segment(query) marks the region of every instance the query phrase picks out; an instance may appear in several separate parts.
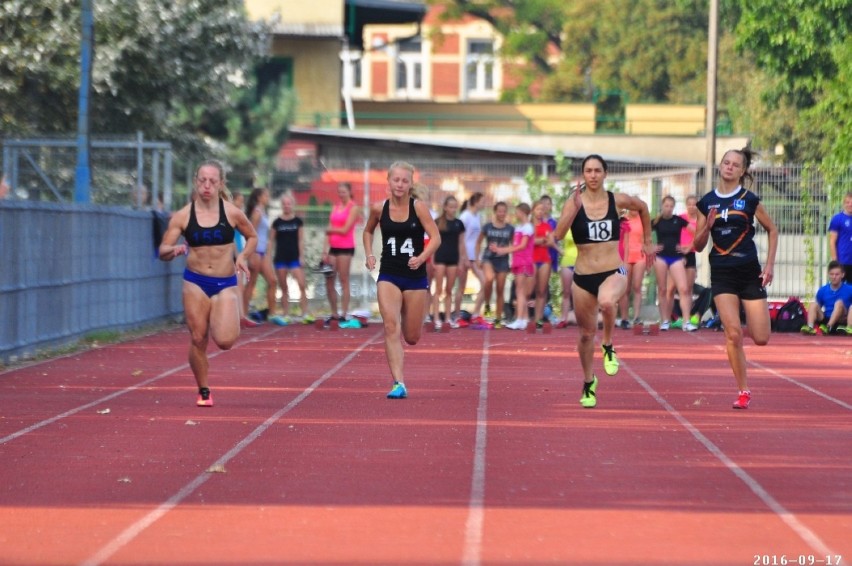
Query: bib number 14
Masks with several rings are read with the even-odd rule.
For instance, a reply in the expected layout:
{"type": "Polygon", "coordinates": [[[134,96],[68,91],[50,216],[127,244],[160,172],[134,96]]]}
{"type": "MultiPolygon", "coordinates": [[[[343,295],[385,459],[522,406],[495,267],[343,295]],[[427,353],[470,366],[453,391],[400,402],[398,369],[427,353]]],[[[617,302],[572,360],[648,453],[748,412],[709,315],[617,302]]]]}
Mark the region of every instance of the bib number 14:
{"type": "MultiPolygon", "coordinates": [[[[399,254],[406,254],[410,256],[408,257],[413,257],[415,252],[412,240],[411,238],[406,238],[402,243],[399,249],[399,254]]],[[[397,255],[397,242],[395,236],[387,239],[387,244],[390,248],[392,257],[397,255]]]]}

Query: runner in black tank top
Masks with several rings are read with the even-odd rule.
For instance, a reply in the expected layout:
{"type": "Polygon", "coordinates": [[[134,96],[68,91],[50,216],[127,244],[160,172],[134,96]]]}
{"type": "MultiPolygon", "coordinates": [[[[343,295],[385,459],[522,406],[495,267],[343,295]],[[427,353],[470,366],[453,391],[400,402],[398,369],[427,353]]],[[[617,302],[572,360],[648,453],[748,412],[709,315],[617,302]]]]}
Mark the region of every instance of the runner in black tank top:
{"type": "Polygon", "coordinates": [[[641,200],[623,193],[611,193],[605,189],[607,164],[600,155],[589,155],[582,161],[582,174],[586,189],[574,193],[565,204],[554,234],[556,240],[564,238],[570,226],[578,249],[572,288],[576,318],[580,330],[577,349],[583,370],[584,383],[580,401],[581,406],[588,408],[595,407],[597,402],[596,394],[598,380],[593,370],[595,339],[600,311],[603,320],[602,347],[604,371],[610,376],[618,372],[619,364],[612,342],[617,303],[628,287],[623,264],[618,252],[618,242],[620,231],[618,211],[625,209],[636,210],[640,213],[645,231],[644,249],[647,261],[653,262],[655,253],[650,240],[650,218],[647,207],[641,200]]]}
{"type": "Polygon", "coordinates": [[[390,197],[387,201],[372,206],[363,233],[363,241],[366,257],[366,268],[371,271],[376,267],[377,261],[373,249],[374,231],[378,228],[382,229],[381,266],[377,284],[377,297],[385,331],[385,349],[394,385],[386,397],[392,399],[402,399],[408,396],[403,373],[404,352],[401,337],[409,345],[417,344],[421,335],[428,297],[428,284],[425,265],[440,244],[440,234],[425,202],[411,199],[410,192],[412,187],[414,167],[404,162],[396,162],[388,169],[388,181],[390,197]],[[424,230],[430,238],[429,244],[424,247],[424,230]]]}
{"type": "Polygon", "coordinates": [[[390,201],[385,201],[383,206],[379,224],[383,242],[381,254],[380,274],[391,275],[413,279],[418,279],[426,276],[425,262],[413,271],[409,265],[409,260],[413,257],[422,254],[424,247],[424,227],[417,216],[414,199],[410,197],[408,218],[401,222],[395,222],[390,218],[389,209],[390,201]]]}

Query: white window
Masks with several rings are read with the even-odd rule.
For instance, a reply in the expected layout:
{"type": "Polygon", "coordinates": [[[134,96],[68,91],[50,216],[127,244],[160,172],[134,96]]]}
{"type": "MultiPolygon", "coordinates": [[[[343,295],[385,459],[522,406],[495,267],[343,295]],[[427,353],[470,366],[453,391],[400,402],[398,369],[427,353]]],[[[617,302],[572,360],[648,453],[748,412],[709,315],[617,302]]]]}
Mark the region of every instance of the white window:
{"type": "Polygon", "coordinates": [[[397,43],[396,70],[396,95],[402,97],[423,97],[423,64],[422,43],[420,38],[416,37],[397,43]]]}
{"type": "Polygon", "coordinates": [[[467,56],[465,64],[465,94],[467,98],[482,98],[493,99],[497,94],[495,87],[495,67],[494,46],[492,40],[473,39],[468,41],[467,48],[467,56]]]}

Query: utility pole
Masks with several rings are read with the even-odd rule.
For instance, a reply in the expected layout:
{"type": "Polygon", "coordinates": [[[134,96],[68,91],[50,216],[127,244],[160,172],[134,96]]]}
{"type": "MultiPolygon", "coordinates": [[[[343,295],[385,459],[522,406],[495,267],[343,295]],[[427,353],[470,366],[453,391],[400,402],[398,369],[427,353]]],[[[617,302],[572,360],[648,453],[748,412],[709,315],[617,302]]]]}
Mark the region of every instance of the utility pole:
{"type": "Polygon", "coordinates": [[[708,32],[708,51],[707,84],[706,118],[705,133],[706,146],[705,167],[705,192],[711,191],[713,186],[715,166],[716,126],[717,70],[718,48],[718,0],[710,0],[710,8],[708,32]]]}
{"type": "Polygon", "coordinates": [[[90,166],[89,101],[91,89],[93,43],[93,19],[92,0],[82,0],[82,26],[81,49],[80,82],[78,101],[77,164],[75,174],[75,202],[86,203],[90,202],[91,171],[90,166]]]}

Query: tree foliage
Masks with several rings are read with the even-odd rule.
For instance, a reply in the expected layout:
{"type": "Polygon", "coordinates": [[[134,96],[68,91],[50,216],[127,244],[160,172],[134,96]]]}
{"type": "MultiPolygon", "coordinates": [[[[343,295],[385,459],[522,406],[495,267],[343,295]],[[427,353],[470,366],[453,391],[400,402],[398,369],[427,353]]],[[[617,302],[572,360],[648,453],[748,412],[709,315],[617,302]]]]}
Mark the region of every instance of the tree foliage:
{"type": "MultiPolygon", "coordinates": [[[[268,50],[266,25],[248,21],[242,0],[196,0],[181,3],[168,0],[98,0],[93,3],[95,25],[90,128],[93,135],[142,133],[148,138],[169,140],[180,150],[208,151],[206,140],[218,134],[224,142],[229,134],[218,121],[227,121],[232,110],[254,95],[253,68],[268,50]]],[[[0,129],[5,135],[66,134],[76,129],[81,27],[81,3],[77,0],[7,0],[0,4],[0,34],[4,38],[0,51],[0,129]]],[[[259,105],[266,109],[263,116],[271,116],[270,104],[280,110],[282,105],[265,100],[259,105]]],[[[279,111],[275,119],[287,119],[279,111]]],[[[277,102],[282,98],[276,92],[273,97],[277,102]]]]}
{"type": "Polygon", "coordinates": [[[737,27],[738,47],[754,54],[758,65],[774,79],[763,90],[765,103],[771,108],[788,105],[800,112],[791,134],[791,157],[849,167],[852,158],[852,115],[849,111],[852,104],[849,82],[852,65],[852,0],[754,0],[741,6],[742,14],[737,27]]]}
{"type": "Polygon", "coordinates": [[[682,0],[663,2],[656,0],[623,0],[615,1],[583,0],[518,0],[511,3],[499,0],[431,0],[444,8],[444,19],[457,18],[466,13],[485,19],[504,37],[501,56],[519,66],[514,70],[520,86],[506,94],[511,100],[568,101],[592,100],[596,92],[619,90],[631,101],[693,103],[702,101],[705,92],[707,25],[707,2],[696,0],[682,0]],[[529,88],[540,81],[540,90],[529,88]],[[526,65],[517,61],[530,61],[526,65]]]}

